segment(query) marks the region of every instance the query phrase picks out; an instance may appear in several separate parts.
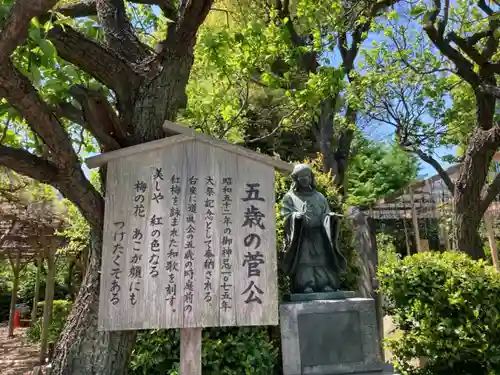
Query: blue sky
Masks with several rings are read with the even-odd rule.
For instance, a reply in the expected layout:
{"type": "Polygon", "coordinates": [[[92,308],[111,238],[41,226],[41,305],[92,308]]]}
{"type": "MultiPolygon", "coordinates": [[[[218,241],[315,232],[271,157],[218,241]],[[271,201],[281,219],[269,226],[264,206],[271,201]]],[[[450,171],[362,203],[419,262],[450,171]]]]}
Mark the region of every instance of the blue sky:
{"type": "MultiPolygon", "coordinates": [[[[389,125],[377,123],[365,132],[368,137],[376,140],[383,141],[392,142],[394,135],[394,128],[389,125]]],[[[456,147],[440,147],[435,150],[434,158],[435,157],[445,169],[450,166],[450,163],[445,162],[442,158],[447,155],[456,155],[456,147]]],[[[361,47],[369,50],[374,43],[380,43],[384,41],[389,41],[389,39],[380,33],[370,33],[361,47]]],[[[419,177],[429,177],[437,173],[434,168],[428,165],[427,163],[420,161],[420,166],[419,177]]],[[[412,32],[416,31],[421,33],[421,25],[413,21],[406,20],[402,21],[407,25],[411,25],[409,31],[412,32]]],[[[337,51],[332,57],[333,64],[338,64],[340,57],[337,51]]],[[[356,60],[358,64],[362,59],[362,55],[360,52],[356,60]]],[[[452,105],[449,99],[445,99],[448,105],[452,105]]],[[[399,13],[405,14],[403,10],[399,13]]],[[[406,36],[410,39],[411,39],[411,36],[406,36]]],[[[427,119],[423,118],[424,122],[427,119]]]]}

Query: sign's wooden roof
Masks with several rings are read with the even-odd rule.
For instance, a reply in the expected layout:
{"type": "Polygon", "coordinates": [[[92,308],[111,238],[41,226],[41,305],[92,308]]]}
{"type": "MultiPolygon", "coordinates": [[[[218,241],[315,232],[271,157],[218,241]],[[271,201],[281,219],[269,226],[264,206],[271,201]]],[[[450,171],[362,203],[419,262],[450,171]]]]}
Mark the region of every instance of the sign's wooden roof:
{"type": "Polygon", "coordinates": [[[291,172],[293,169],[293,164],[253,151],[226,141],[220,140],[196,131],[189,127],[166,121],[164,127],[166,134],[171,136],[162,139],[129,147],[114,151],[94,156],[87,159],[86,162],[89,168],[95,168],[103,165],[114,159],[125,157],[140,153],[156,150],[187,141],[195,141],[204,143],[253,160],[257,161],[284,172],[291,172]]]}

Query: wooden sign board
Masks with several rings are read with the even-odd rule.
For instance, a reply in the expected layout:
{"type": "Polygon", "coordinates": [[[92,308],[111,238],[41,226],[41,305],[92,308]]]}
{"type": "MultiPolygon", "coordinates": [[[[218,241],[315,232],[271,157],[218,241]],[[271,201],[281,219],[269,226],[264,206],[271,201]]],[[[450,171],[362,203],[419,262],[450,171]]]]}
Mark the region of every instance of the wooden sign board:
{"type": "Polygon", "coordinates": [[[269,325],[278,325],[277,266],[274,183],[274,170],[273,166],[200,140],[180,136],[179,141],[162,148],[151,147],[142,152],[128,155],[108,161],[99,317],[99,329],[104,331],[137,329],[269,325]]]}

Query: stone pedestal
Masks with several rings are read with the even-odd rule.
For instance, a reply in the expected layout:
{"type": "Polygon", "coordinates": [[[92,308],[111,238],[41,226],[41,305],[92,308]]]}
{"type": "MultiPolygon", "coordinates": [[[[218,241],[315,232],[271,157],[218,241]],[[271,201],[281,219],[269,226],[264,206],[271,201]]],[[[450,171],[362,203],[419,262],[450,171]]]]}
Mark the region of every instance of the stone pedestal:
{"type": "Polygon", "coordinates": [[[382,375],[384,366],[380,357],[379,340],[374,299],[364,298],[349,298],[333,300],[318,300],[299,302],[285,302],[280,307],[280,321],[282,341],[283,369],[283,375],[315,375],[372,374],[382,375]]]}

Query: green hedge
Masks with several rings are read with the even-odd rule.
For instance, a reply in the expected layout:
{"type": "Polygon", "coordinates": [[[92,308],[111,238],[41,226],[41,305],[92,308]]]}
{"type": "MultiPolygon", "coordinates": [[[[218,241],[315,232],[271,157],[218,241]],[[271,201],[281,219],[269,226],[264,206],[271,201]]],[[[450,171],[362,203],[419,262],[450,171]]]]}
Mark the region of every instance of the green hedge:
{"type": "Polygon", "coordinates": [[[500,374],[500,274],[482,261],[477,262],[460,253],[451,252],[439,253],[427,252],[404,258],[400,261],[387,262],[379,268],[380,288],[385,300],[386,313],[394,318],[395,324],[402,334],[387,343],[395,358],[396,369],[400,374],[451,375],[484,375],[500,374]],[[425,368],[420,369],[413,366],[409,361],[420,357],[426,358],[425,368]]]}
{"type": "MultiPolygon", "coordinates": [[[[221,328],[203,329],[203,335],[202,352],[203,374],[212,375],[231,375],[235,374],[256,375],[272,375],[278,361],[278,349],[275,343],[270,339],[265,329],[258,327],[240,327],[238,328],[221,328]]],[[[177,375],[178,371],[180,351],[180,343],[179,330],[152,330],[139,333],[129,366],[129,373],[133,375],[177,375]]]]}

